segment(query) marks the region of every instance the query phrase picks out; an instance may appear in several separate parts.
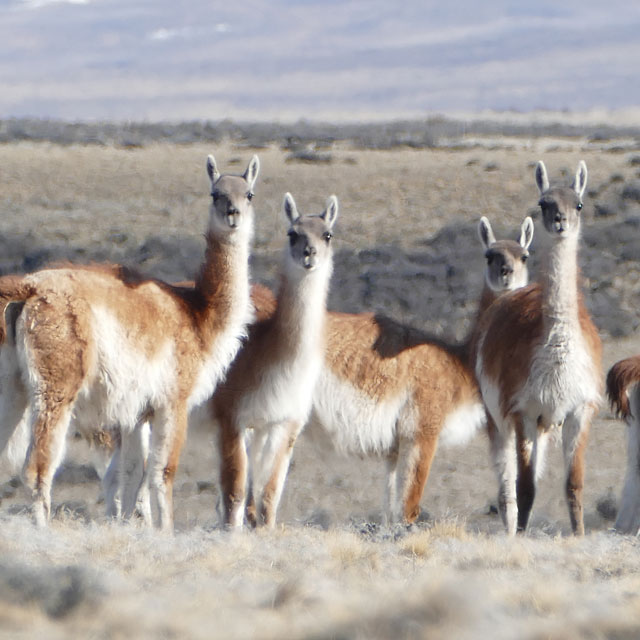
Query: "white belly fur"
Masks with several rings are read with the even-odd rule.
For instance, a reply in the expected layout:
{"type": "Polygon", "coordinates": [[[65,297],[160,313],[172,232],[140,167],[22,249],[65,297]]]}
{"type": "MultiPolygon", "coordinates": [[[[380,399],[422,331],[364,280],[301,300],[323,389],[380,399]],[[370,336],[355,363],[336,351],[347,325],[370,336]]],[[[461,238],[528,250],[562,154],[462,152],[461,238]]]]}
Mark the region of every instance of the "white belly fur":
{"type": "Polygon", "coordinates": [[[324,368],[319,377],[313,399],[313,409],[311,421],[312,430],[319,428],[323,431],[337,451],[346,454],[366,455],[371,454],[383,454],[395,447],[398,435],[397,426],[402,418],[408,418],[402,421],[405,426],[405,437],[411,437],[415,432],[416,420],[406,392],[388,400],[377,402],[348,383],[339,379],[324,368]]]}

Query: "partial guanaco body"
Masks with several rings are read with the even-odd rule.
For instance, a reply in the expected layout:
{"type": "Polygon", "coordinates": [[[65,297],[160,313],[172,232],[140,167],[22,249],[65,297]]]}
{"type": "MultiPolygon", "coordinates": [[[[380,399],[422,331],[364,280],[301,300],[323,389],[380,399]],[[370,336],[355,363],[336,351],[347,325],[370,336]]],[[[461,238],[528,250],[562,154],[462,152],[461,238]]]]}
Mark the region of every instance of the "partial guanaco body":
{"type": "MultiPolygon", "coordinates": [[[[389,521],[414,520],[417,515],[432,456],[439,438],[446,443],[465,442],[484,422],[484,412],[473,374],[466,364],[469,341],[462,349],[450,346],[418,331],[373,314],[345,314],[330,312],[325,317],[326,349],[313,397],[313,413],[311,431],[340,451],[357,455],[380,455],[386,459],[388,475],[385,485],[385,516],[389,521]]],[[[250,342],[234,364],[229,380],[216,391],[213,402],[225,422],[220,434],[224,520],[228,526],[239,527],[243,521],[241,507],[247,493],[245,468],[251,465],[241,438],[242,428],[234,426],[240,411],[226,412],[224,407],[238,405],[243,397],[255,397],[255,378],[263,370],[253,364],[258,342],[252,347],[250,342]]],[[[486,259],[484,284],[478,316],[500,295],[528,282],[527,258],[533,232],[532,220],[528,218],[522,223],[519,241],[496,240],[488,220],[482,217],[478,228],[486,259]]],[[[292,432],[280,427],[269,436],[269,429],[257,430],[256,437],[261,446],[280,437],[281,448],[268,443],[269,456],[254,454],[258,464],[254,489],[257,505],[250,499],[248,518],[252,522],[273,524],[291,451],[286,444],[286,434],[297,435],[300,426],[297,422],[292,432]],[[264,458],[277,462],[271,475],[265,473],[264,458]]],[[[256,333],[268,338],[278,304],[268,288],[253,285],[252,297],[261,329],[256,333]]],[[[259,421],[260,406],[254,403],[251,409],[258,412],[254,421],[259,421]]],[[[297,331],[290,339],[300,339],[297,331]]],[[[293,446],[295,436],[287,441],[293,446]]],[[[324,342],[318,337],[317,347],[324,342]]]]}
{"type": "Polygon", "coordinates": [[[540,161],[536,168],[536,181],[539,191],[543,225],[548,247],[541,261],[539,282],[503,296],[488,308],[480,323],[477,342],[476,373],[488,413],[495,424],[495,430],[490,430],[492,458],[499,480],[499,509],[509,535],[526,530],[535,494],[536,477],[541,473],[544,452],[551,428],[561,424],[566,471],[566,493],[572,528],[577,535],[584,532],[582,497],[584,477],[584,454],[591,420],[599,405],[601,397],[601,341],[584,305],[578,281],[577,255],[581,224],[582,198],[586,187],[587,171],[584,161],[580,163],[572,186],[550,186],[544,164],[540,161]]]}
{"type": "MultiPolygon", "coordinates": [[[[68,426],[73,416],[75,428],[88,435],[105,424],[119,424],[122,440],[122,459],[126,462],[130,443],[140,441],[141,416],[150,415],[153,427],[147,478],[158,506],[159,527],[172,527],[172,485],[185,435],[189,411],[210,397],[238,350],[252,316],[248,275],[249,248],[255,218],[251,201],[260,163],[254,155],[244,175],[220,175],[212,155],[207,162],[213,200],[210,208],[205,259],[194,287],[178,287],[153,279],[144,279],[118,266],[70,266],[42,270],[22,277],[0,278],[0,297],[5,307],[6,339],[0,351],[0,422],[4,444],[11,440],[17,427],[27,434],[28,450],[16,446],[17,459],[25,460],[24,479],[33,496],[35,521],[42,526],[50,516],[52,480],[62,458],[68,426]]],[[[125,516],[132,511],[138,486],[131,482],[123,497],[125,516]]],[[[135,452],[132,468],[139,464],[140,454],[135,452]]]]}
{"type": "Polygon", "coordinates": [[[274,526],[279,502],[296,438],[308,419],[315,385],[321,368],[325,351],[326,300],[333,266],[332,231],[338,212],[338,202],[336,196],[331,196],[324,211],[318,215],[299,215],[293,197],[287,193],[284,200],[284,210],[289,226],[275,311],[266,318],[258,309],[259,320],[250,327],[248,338],[233,364],[226,379],[219,387],[209,403],[218,430],[221,466],[220,479],[225,525],[236,528],[241,527],[244,519],[249,467],[251,478],[251,487],[255,508],[251,510],[252,523],[274,526]],[[249,461],[245,447],[248,429],[251,433],[249,461]]]}
{"type": "Polygon", "coordinates": [[[606,381],[608,397],[617,414],[624,419],[627,425],[627,465],[620,506],[614,527],[618,532],[638,535],[640,528],[640,376],[640,356],[636,355],[618,362],[612,366],[608,373],[606,381]]]}

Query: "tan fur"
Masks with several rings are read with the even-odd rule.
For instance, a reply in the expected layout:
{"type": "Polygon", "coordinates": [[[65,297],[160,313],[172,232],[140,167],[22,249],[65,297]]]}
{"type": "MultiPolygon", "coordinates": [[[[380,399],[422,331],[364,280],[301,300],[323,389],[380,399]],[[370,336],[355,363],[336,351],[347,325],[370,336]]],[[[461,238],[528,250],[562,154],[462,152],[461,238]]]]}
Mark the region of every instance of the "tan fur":
{"type": "Polygon", "coordinates": [[[606,382],[607,393],[611,406],[615,411],[618,416],[626,420],[631,416],[630,412],[629,397],[632,387],[640,382],[640,356],[637,355],[617,362],[610,369],[607,375],[606,382]]]}
{"type": "Polygon", "coordinates": [[[493,456],[500,483],[499,508],[508,531],[512,535],[516,529],[522,531],[526,529],[535,493],[536,467],[536,448],[552,426],[563,426],[563,444],[567,469],[566,492],[573,532],[583,534],[582,493],[584,470],[583,457],[591,419],[597,408],[601,392],[601,341],[584,305],[578,282],[577,253],[582,205],[581,198],[586,186],[586,165],[580,163],[573,187],[550,187],[544,165],[538,162],[536,177],[541,195],[542,218],[551,246],[542,268],[541,282],[507,294],[491,305],[480,322],[476,369],[489,414],[495,423],[489,431],[493,456]],[[517,482],[510,461],[510,433],[516,436],[517,482]]]}
{"type": "Polygon", "coordinates": [[[337,215],[337,199],[333,195],[322,215],[299,215],[291,197],[289,193],[285,197],[285,209],[291,224],[276,308],[264,288],[254,287],[252,294],[258,320],[250,327],[248,339],[232,365],[225,381],[221,383],[211,400],[212,415],[219,426],[219,444],[221,452],[221,481],[225,526],[241,527],[246,495],[247,459],[243,449],[248,428],[253,430],[252,472],[253,476],[252,498],[257,504],[249,509],[256,514],[252,524],[275,525],[276,512],[282,487],[295,441],[306,421],[311,408],[312,394],[324,351],[324,317],[329,278],[332,270],[331,230],[337,215]],[[269,459],[263,461],[264,450],[260,447],[270,447],[269,459]],[[256,487],[256,475],[259,471],[262,484],[256,487]]]}
{"type": "MultiPolygon", "coordinates": [[[[412,522],[419,516],[419,504],[437,445],[437,439],[446,417],[456,407],[481,401],[473,374],[451,348],[437,339],[383,317],[372,314],[349,314],[329,312],[326,318],[326,348],[325,365],[332,373],[368,396],[371,400],[378,402],[404,393],[419,416],[419,427],[415,435],[415,443],[418,459],[408,488],[402,516],[405,521],[412,522]]],[[[267,317],[274,301],[265,288],[260,288],[259,295],[253,295],[257,316],[267,317]]],[[[228,461],[224,475],[233,464],[242,467],[246,462],[246,456],[239,453],[238,441],[226,442],[230,447],[224,458],[228,461]]],[[[215,400],[221,410],[230,406],[228,396],[231,379],[241,381],[240,367],[235,375],[216,393],[215,400]]],[[[244,481],[226,484],[224,500],[229,502],[245,491],[244,481]]],[[[397,455],[396,448],[381,453],[390,459],[397,455]]],[[[223,428],[221,435],[223,447],[230,431],[223,428]]],[[[256,366],[253,373],[248,373],[249,385],[260,369],[256,366]]],[[[251,500],[249,506],[249,520],[256,518],[251,500]]],[[[292,440],[286,446],[294,446],[292,440]]],[[[225,476],[221,480],[225,487],[225,476]]],[[[227,483],[231,475],[226,475],[227,483]]]]}
{"type": "Polygon", "coordinates": [[[637,355],[617,362],[609,370],[606,381],[607,393],[611,405],[618,417],[623,418],[626,424],[627,446],[627,460],[625,478],[619,508],[614,527],[618,532],[637,535],[640,528],[640,375],[640,356],[637,355]]]}
{"type": "MultiPolygon", "coordinates": [[[[385,451],[360,451],[360,453],[382,454],[392,467],[398,463],[401,443],[409,438],[410,444],[402,444],[410,451],[405,457],[409,460],[410,466],[402,500],[400,517],[407,522],[414,522],[420,511],[420,502],[436,450],[438,438],[448,416],[459,407],[478,405],[481,401],[472,370],[466,365],[468,340],[463,347],[447,344],[437,338],[379,315],[369,313],[353,314],[329,312],[326,319],[326,341],[325,366],[333,376],[377,404],[400,397],[406,397],[401,420],[394,428],[393,444],[385,451]],[[414,419],[417,425],[413,433],[409,424],[414,419]]],[[[492,234],[486,248],[491,247],[496,261],[511,266],[508,277],[498,282],[487,273],[479,314],[498,296],[517,282],[524,282],[527,278],[525,262],[522,258],[531,240],[531,220],[526,220],[528,236],[521,244],[510,241],[496,241],[492,234]]],[[[259,516],[250,502],[248,512],[250,521],[259,516]]],[[[254,298],[258,315],[263,315],[262,302],[254,298]]],[[[220,388],[215,398],[225,392],[220,388]]]]}
{"type": "MultiPolygon", "coordinates": [[[[449,345],[434,337],[375,314],[346,314],[329,312],[326,321],[327,344],[325,364],[335,376],[378,403],[406,394],[412,412],[419,413],[421,426],[415,436],[414,449],[416,459],[401,517],[411,522],[419,515],[419,504],[435,452],[438,436],[447,415],[458,407],[481,402],[472,371],[467,367],[469,339],[464,345],[449,345]]],[[[252,495],[246,480],[248,460],[241,434],[231,426],[242,398],[261,383],[265,363],[281,360],[290,348],[289,331],[281,332],[276,328],[283,323],[274,316],[278,304],[271,290],[261,285],[253,285],[251,295],[257,322],[250,328],[250,340],[233,364],[226,382],[219,386],[212,403],[212,414],[222,426],[219,432],[219,445],[221,453],[221,484],[225,523],[229,525],[234,511],[242,504],[245,494],[252,495]]],[[[512,264],[515,277],[494,281],[487,272],[478,316],[502,293],[518,282],[526,281],[527,271],[522,257],[530,241],[530,235],[522,244],[505,240],[496,242],[494,238],[485,245],[501,256],[503,264],[512,264]]],[[[258,512],[251,496],[247,510],[249,522],[256,524],[265,515],[258,512]]],[[[398,458],[398,431],[394,445],[382,453],[390,463],[398,458]]],[[[296,426],[279,457],[286,458],[295,440],[296,426]]],[[[265,496],[272,494],[272,487],[266,486],[265,496]]]]}
{"type": "Polygon", "coordinates": [[[131,372],[112,374],[99,349],[119,349],[117,344],[98,345],[98,330],[109,331],[112,325],[122,332],[122,349],[132,349],[145,363],[170,362],[171,370],[159,371],[161,387],[151,388],[141,379],[140,398],[135,398],[127,388],[122,389],[135,412],[130,424],[120,424],[126,430],[135,429],[140,416],[149,411],[153,415],[156,476],[152,481],[159,494],[160,525],[171,527],[171,489],[186,431],[189,402],[197,381],[207,373],[204,368],[219,335],[229,335],[219,358],[232,358],[237,348],[234,344],[243,333],[250,317],[247,272],[248,243],[252,234],[253,214],[247,196],[259,169],[255,156],[245,176],[222,176],[209,169],[220,205],[212,204],[205,259],[195,287],[172,286],[157,280],[143,278],[126,269],[112,265],[83,267],[67,266],[43,270],[20,279],[0,278],[0,300],[24,301],[22,312],[16,320],[17,346],[21,354],[22,376],[31,393],[33,443],[25,467],[25,482],[33,490],[37,522],[42,523],[49,517],[51,480],[61,456],[66,429],[80,397],[84,395],[84,406],[94,406],[95,415],[103,418],[111,392],[110,384],[131,372]],[[234,232],[242,215],[246,218],[240,239],[234,240],[234,232]],[[102,330],[98,314],[106,314],[112,324],[102,330]]]}
{"type": "Polygon", "coordinates": [[[504,294],[527,285],[529,278],[527,263],[529,255],[528,248],[532,242],[533,234],[533,223],[530,217],[525,218],[521,226],[520,241],[516,242],[512,240],[496,240],[487,217],[482,217],[479,223],[478,230],[480,239],[486,250],[485,254],[486,264],[482,290],[475,318],[467,338],[463,344],[463,353],[471,367],[475,370],[475,364],[481,321],[490,305],[504,294]]]}

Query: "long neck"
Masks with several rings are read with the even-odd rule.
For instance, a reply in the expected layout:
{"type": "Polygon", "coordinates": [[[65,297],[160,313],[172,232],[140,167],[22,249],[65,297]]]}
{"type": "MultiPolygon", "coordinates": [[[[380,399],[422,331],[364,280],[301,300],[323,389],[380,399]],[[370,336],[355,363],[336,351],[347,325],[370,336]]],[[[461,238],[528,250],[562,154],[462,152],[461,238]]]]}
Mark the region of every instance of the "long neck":
{"type": "Polygon", "coordinates": [[[457,353],[465,362],[473,365],[475,361],[475,352],[477,344],[478,334],[482,317],[491,304],[497,299],[498,294],[489,287],[485,279],[477,311],[472,325],[466,337],[459,347],[457,353]]]}
{"type": "Polygon", "coordinates": [[[485,281],[481,295],[476,316],[476,324],[478,323],[485,312],[492,303],[497,299],[498,295],[495,291],[490,288],[485,281]]]}
{"type": "Polygon", "coordinates": [[[546,262],[541,270],[540,279],[543,295],[543,314],[546,330],[551,331],[554,326],[577,323],[579,302],[577,254],[578,244],[578,233],[555,241],[548,251],[546,262]]]}
{"type": "Polygon", "coordinates": [[[298,269],[294,274],[284,269],[278,294],[278,304],[274,319],[276,338],[283,349],[282,353],[288,353],[291,358],[303,357],[324,348],[324,331],[328,290],[332,268],[329,260],[310,273],[301,273],[298,269]]]}
{"type": "Polygon", "coordinates": [[[223,327],[238,323],[246,323],[250,307],[249,278],[249,240],[244,238],[221,239],[208,232],[205,259],[196,282],[196,288],[202,299],[201,320],[203,326],[212,330],[219,330],[223,327]]]}

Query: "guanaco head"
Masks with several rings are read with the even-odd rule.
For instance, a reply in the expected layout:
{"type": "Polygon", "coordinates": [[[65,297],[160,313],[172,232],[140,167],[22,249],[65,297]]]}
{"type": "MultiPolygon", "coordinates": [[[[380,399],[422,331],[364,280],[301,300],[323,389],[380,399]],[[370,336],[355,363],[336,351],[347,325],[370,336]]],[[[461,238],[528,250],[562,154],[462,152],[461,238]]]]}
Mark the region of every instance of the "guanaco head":
{"type": "Polygon", "coordinates": [[[259,162],[258,157],[254,155],[243,175],[220,174],[213,156],[209,155],[207,159],[207,172],[211,182],[211,194],[212,202],[210,208],[209,230],[217,235],[229,235],[244,229],[251,233],[253,228],[253,213],[252,200],[254,196],[253,190],[259,171],[259,162]]]}
{"type": "Polygon", "coordinates": [[[478,230],[480,239],[485,248],[485,257],[487,261],[487,266],[485,272],[485,280],[488,287],[496,293],[500,293],[528,285],[528,273],[527,262],[529,255],[528,249],[532,241],[534,228],[532,219],[527,216],[522,224],[519,241],[507,240],[497,241],[491,227],[489,220],[483,216],[480,220],[478,230]]]}
{"type": "Polygon", "coordinates": [[[338,200],[334,194],[328,198],[326,208],[321,214],[313,215],[309,214],[301,215],[297,210],[295,202],[290,193],[285,193],[283,208],[290,225],[288,232],[289,244],[287,254],[289,263],[307,272],[311,272],[331,262],[332,256],[331,240],[333,236],[332,230],[338,215],[338,200]]]}
{"type": "Polygon", "coordinates": [[[558,186],[550,187],[546,169],[543,161],[538,161],[535,172],[536,182],[541,195],[539,202],[542,213],[542,220],[546,231],[554,237],[559,238],[575,236],[579,233],[581,213],[583,207],[582,198],[587,184],[587,168],[584,161],[580,161],[572,186],[558,186]]]}

